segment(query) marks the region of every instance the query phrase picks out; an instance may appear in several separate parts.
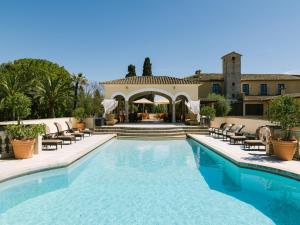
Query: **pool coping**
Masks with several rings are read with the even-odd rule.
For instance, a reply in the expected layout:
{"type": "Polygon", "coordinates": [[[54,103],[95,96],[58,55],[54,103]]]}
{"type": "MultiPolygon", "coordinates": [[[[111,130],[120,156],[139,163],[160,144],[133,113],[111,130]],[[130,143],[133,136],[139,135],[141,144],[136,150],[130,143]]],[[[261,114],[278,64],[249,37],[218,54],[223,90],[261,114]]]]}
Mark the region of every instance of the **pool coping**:
{"type": "MultiPolygon", "coordinates": [[[[0,183],[6,182],[6,181],[23,176],[54,169],[57,169],[67,167],[79,160],[93,151],[100,146],[115,138],[118,135],[114,134],[108,134],[104,135],[94,135],[91,137],[99,137],[99,140],[97,140],[91,144],[87,146],[82,149],[74,150],[66,149],[74,152],[65,154],[62,158],[58,158],[54,161],[45,163],[44,161],[48,159],[45,157],[47,159],[42,159],[40,160],[35,158],[40,156],[34,156],[33,158],[24,160],[1,160],[0,167],[0,183]],[[4,161],[11,162],[19,162],[18,168],[13,166],[7,170],[2,170],[3,165],[1,164],[6,162],[4,161]],[[35,159],[35,162],[32,164],[28,164],[28,161],[25,160],[30,160],[35,159]],[[23,161],[23,166],[22,164],[23,161]]],[[[83,143],[88,143],[89,138],[85,138],[84,140],[68,146],[63,146],[69,148],[74,147],[81,148],[83,147],[79,145],[83,143]]],[[[12,165],[6,165],[6,169],[7,168],[12,165]]],[[[48,158],[51,160],[51,157],[48,158]]],[[[56,151],[58,152],[61,150],[56,151]]],[[[54,154],[57,152],[55,151],[54,154]]]]}
{"type": "MultiPolygon", "coordinates": [[[[219,155],[230,161],[236,165],[243,168],[253,169],[271,173],[274,174],[290,178],[300,181],[300,162],[292,161],[282,161],[268,155],[272,161],[265,162],[252,159],[245,159],[238,155],[235,155],[234,151],[238,150],[234,145],[230,145],[221,141],[222,140],[215,139],[206,135],[187,134],[188,137],[191,138],[199,143],[204,145],[219,155]],[[297,170],[293,168],[286,168],[290,165],[286,165],[290,162],[290,164],[294,162],[299,164],[297,170]],[[235,147],[236,149],[227,151],[229,150],[224,149],[225,144],[232,147],[235,147]],[[213,139],[216,143],[210,143],[213,139]],[[280,163],[284,165],[280,165],[280,163]]],[[[238,153],[242,153],[245,155],[249,153],[242,150],[238,153]]],[[[267,155],[260,151],[262,157],[267,155]]]]}

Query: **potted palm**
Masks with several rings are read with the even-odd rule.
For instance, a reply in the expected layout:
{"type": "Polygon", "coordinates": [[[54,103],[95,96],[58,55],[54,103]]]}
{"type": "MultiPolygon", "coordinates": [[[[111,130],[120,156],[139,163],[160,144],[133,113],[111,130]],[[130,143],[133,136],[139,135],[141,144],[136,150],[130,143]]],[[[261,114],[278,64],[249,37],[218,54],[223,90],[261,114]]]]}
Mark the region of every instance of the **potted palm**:
{"type": "Polygon", "coordinates": [[[30,113],[31,100],[25,95],[21,93],[16,93],[12,95],[5,98],[4,103],[5,107],[11,110],[13,117],[17,117],[17,124],[8,125],[6,128],[6,132],[11,139],[11,143],[12,145],[15,158],[20,159],[24,159],[33,157],[33,150],[35,142],[35,138],[39,135],[44,133],[46,127],[42,124],[28,125],[21,124],[21,119],[27,117],[30,113]]]}
{"type": "Polygon", "coordinates": [[[83,107],[79,107],[77,108],[73,111],[73,115],[77,120],[76,128],[80,129],[78,130],[83,130],[85,129],[85,125],[84,120],[86,117],[85,109],[83,107]]]}
{"type": "Polygon", "coordinates": [[[283,160],[292,160],[296,150],[297,145],[297,141],[291,137],[292,132],[292,128],[296,126],[299,122],[300,116],[300,105],[298,101],[292,97],[288,96],[280,96],[272,101],[269,110],[269,116],[271,121],[281,125],[282,132],[284,136],[277,140],[272,140],[271,144],[272,143],[274,150],[275,155],[279,158],[283,160]]]}

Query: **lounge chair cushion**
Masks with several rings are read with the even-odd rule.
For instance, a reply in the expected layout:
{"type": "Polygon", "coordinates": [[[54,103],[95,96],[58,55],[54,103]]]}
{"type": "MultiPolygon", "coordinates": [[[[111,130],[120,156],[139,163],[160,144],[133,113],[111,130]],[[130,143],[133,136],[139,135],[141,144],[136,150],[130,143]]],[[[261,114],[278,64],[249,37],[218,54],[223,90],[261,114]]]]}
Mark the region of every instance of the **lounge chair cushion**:
{"type": "Polygon", "coordinates": [[[253,144],[251,145],[259,144],[264,145],[262,141],[260,140],[245,140],[246,145],[247,144],[251,144],[249,145],[253,144]]]}
{"type": "Polygon", "coordinates": [[[229,137],[232,139],[237,140],[241,140],[246,139],[246,136],[236,136],[234,135],[229,137]]]}
{"type": "Polygon", "coordinates": [[[42,140],[42,145],[45,145],[58,144],[62,143],[62,140],[56,139],[53,139],[49,140],[42,140]]]}

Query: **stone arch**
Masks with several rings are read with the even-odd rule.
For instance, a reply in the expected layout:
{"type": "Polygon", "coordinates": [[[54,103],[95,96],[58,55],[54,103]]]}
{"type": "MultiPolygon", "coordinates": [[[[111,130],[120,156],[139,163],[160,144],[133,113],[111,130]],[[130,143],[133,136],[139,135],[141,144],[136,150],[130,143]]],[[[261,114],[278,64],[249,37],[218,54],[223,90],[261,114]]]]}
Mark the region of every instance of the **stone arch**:
{"type": "Polygon", "coordinates": [[[175,99],[181,95],[186,97],[188,101],[191,101],[191,97],[185,92],[179,92],[175,94],[174,99],[177,100],[175,99]]]}
{"type": "Polygon", "coordinates": [[[126,99],[126,95],[123,93],[119,92],[115,92],[111,97],[111,99],[115,98],[116,96],[120,96],[124,97],[125,101],[126,99]]]}
{"type": "Polygon", "coordinates": [[[163,89],[153,88],[142,88],[144,89],[139,89],[131,92],[127,95],[125,99],[126,99],[127,102],[132,96],[133,96],[140,93],[152,92],[161,93],[165,95],[170,97],[172,101],[175,101],[175,96],[171,93],[163,89]]]}

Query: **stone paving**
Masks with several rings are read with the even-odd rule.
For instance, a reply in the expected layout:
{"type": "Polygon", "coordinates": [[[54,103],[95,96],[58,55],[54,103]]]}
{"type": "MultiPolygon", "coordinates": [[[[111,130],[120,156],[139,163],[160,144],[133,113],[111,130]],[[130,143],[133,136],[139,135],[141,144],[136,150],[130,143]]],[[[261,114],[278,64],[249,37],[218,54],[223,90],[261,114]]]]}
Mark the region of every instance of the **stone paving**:
{"type": "Polygon", "coordinates": [[[108,134],[106,135],[94,135],[90,137],[85,137],[85,139],[77,142],[70,145],[63,145],[61,150],[59,146],[57,150],[51,150],[43,151],[39,154],[34,156],[33,158],[21,160],[10,159],[4,160],[0,160],[0,182],[16,177],[40,171],[67,166],[85,155],[104,143],[110,140],[116,136],[115,134],[108,134]]]}
{"type": "Polygon", "coordinates": [[[300,180],[300,161],[282,161],[278,159],[274,156],[270,156],[266,155],[265,151],[253,151],[255,150],[247,151],[242,149],[241,145],[231,145],[227,142],[205,135],[188,134],[188,136],[201,143],[207,146],[217,153],[221,155],[239,166],[248,168],[257,169],[289,177],[295,179],[300,180]]]}

